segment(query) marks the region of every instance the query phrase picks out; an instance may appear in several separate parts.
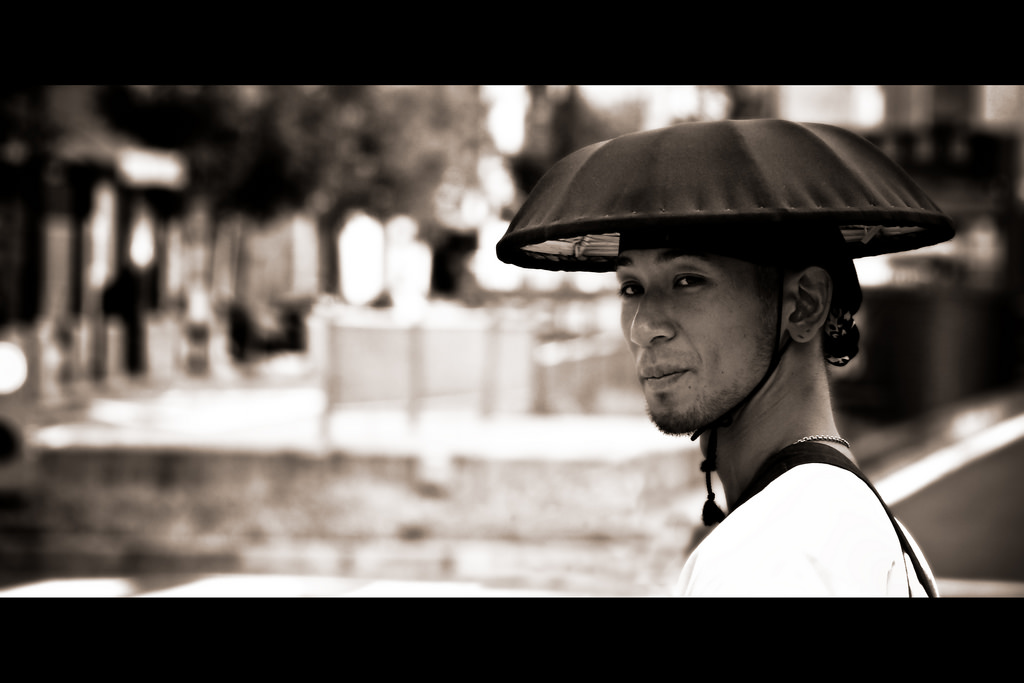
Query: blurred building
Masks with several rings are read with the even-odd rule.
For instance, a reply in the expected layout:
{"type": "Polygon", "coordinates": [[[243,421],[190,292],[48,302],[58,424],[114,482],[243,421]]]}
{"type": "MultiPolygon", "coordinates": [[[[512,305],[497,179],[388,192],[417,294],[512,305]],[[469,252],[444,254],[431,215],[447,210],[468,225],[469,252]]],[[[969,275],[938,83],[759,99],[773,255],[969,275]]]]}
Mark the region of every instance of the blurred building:
{"type": "Polygon", "coordinates": [[[30,394],[44,399],[60,397],[78,383],[117,374],[146,372],[145,313],[175,298],[181,283],[171,268],[170,249],[176,244],[168,225],[181,212],[182,192],[187,185],[188,168],[176,153],[142,147],[108,130],[92,115],[82,98],[88,94],[81,86],[45,86],[36,90],[32,115],[44,123],[48,135],[32,140],[11,138],[0,164],[0,255],[1,269],[0,327],[7,336],[18,336],[30,360],[30,394]]]}
{"type": "Polygon", "coordinates": [[[950,242],[909,253],[864,259],[857,264],[866,293],[862,319],[863,357],[838,376],[839,400],[845,409],[901,418],[1020,380],[1024,338],[1021,334],[1022,271],[1020,165],[1024,111],[1020,86],[938,86],[881,86],[881,118],[859,130],[899,163],[955,222],[958,236],[950,242]]]}
{"type": "Polygon", "coordinates": [[[59,133],[33,149],[9,143],[0,148],[0,315],[4,338],[27,338],[36,394],[65,395],[76,383],[106,381],[128,373],[148,377],[211,372],[220,363],[248,360],[251,351],[306,350],[307,319],[317,300],[331,297],[366,306],[418,310],[438,300],[468,308],[533,310],[540,350],[536,356],[538,407],[595,410],[595,383],[614,394],[631,388],[628,360],[616,338],[614,278],[598,274],[527,271],[497,262],[493,246],[533,184],[558,158],[586,144],[627,132],[693,119],[776,117],[840,124],[867,136],[905,168],[958,225],[957,239],[932,249],[858,262],[867,300],[859,320],[864,337],[862,357],[835,376],[840,400],[847,409],[901,416],[1020,378],[1024,353],[1021,203],[1024,197],[1020,160],[1024,134],[1024,90],[1019,86],[760,86],[489,86],[476,89],[488,108],[491,139],[478,145],[476,177],[443,182],[436,199],[445,238],[429,245],[416,238],[417,225],[369,224],[347,214],[333,244],[318,238],[314,218],[299,212],[273,217],[257,231],[235,219],[215,224],[201,197],[190,195],[187,166],[176,152],[147,149],[106,128],[90,110],[85,86],[41,86],[37,103],[59,133]],[[322,271],[326,262],[343,275],[328,285],[322,271]]]}

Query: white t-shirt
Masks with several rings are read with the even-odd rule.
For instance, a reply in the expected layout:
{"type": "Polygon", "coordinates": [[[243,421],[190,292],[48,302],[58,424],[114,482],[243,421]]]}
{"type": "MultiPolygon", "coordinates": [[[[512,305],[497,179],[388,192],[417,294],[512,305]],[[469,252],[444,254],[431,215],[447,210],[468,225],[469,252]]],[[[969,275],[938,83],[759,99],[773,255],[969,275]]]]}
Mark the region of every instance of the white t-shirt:
{"type": "MultiPolygon", "coordinates": [[[[696,548],[685,563],[674,593],[683,596],[753,597],[840,596],[859,597],[908,596],[908,578],[913,596],[926,596],[909,559],[903,554],[899,539],[886,512],[871,489],[854,474],[829,464],[809,463],[787,471],[729,515],[696,548]]],[[[903,530],[931,580],[931,572],[917,546],[903,530]]]]}

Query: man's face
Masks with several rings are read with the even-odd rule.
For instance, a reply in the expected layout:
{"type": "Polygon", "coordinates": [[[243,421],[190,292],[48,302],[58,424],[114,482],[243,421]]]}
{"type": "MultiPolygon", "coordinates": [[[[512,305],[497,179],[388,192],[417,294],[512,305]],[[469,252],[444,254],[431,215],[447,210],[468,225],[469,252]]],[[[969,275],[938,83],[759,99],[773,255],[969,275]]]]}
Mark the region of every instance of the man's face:
{"type": "Polygon", "coordinates": [[[727,257],[695,255],[667,249],[643,249],[623,252],[617,272],[622,300],[621,327],[632,354],[651,418],[662,431],[671,434],[688,434],[720,417],[751,391],[765,372],[770,361],[775,324],[775,307],[766,304],[764,292],[759,294],[757,268],[752,264],[727,257]]]}

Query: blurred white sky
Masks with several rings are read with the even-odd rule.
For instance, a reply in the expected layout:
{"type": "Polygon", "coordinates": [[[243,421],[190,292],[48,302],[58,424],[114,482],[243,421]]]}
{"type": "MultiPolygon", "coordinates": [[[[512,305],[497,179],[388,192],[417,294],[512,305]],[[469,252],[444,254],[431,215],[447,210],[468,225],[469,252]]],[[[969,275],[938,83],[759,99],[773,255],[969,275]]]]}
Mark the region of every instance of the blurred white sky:
{"type": "MultiPolygon", "coordinates": [[[[728,114],[729,100],[726,92],[713,86],[683,85],[579,85],[579,89],[590,103],[600,108],[637,100],[647,101],[647,109],[644,128],[652,128],[669,124],[675,120],[690,118],[724,119],[728,114]]],[[[880,85],[799,85],[779,87],[779,114],[782,118],[848,125],[860,128],[869,128],[882,123],[885,111],[885,97],[880,85]]],[[[500,153],[511,154],[519,150],[524,140],[524,117],[530,99],[525,85],[492,85],[483,87],[484,94],[490,103],[489,128],[500,153]]]]}

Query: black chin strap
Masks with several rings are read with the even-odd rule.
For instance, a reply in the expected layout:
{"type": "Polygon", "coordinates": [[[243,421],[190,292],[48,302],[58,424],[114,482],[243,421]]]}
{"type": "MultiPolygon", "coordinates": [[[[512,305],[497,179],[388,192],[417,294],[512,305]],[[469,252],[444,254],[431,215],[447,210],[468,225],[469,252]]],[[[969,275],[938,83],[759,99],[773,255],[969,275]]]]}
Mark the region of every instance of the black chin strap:
{"type": "MultiPolygon", "coordinates": [[[[702,512],[702,520],[705,526],[712,526],[724,520],[725,514],[715,502],[715,494],[712,488],[711,474],[717,467],[716,457],[717,443],[717,426],[712,425],[709,437],[707,454],[699,467],[705,473],[707,494],[707,499],[704,504],[702,512]]],[[[695,433],[693,439],[699,438],[700,433],[695,433]]]]}
{"type": "Polygon", "coordinates": [[[780,364],[782,357],[792,340],[788,336],[784,342],[780,342],[782,324],[783,281],[784,274],[780,271],[779,280],[776,324],[773,353],[768,368],[756,386],[741,400],[721,416],[709,424],[696,430],[690,438],[695,441],[705,432],[710,430],[705,458],[700,465],[701,471],[705,473],[706,485],[708,497],[703,507],[702,520],[705,526],[712,526],[722,521],[726,515],[715,502],[715,494],[712,488],[711,473],[717,469],[717,451],[718,429],[730,426],[739,410],[744,406],[763,388],[780,364]]]}

